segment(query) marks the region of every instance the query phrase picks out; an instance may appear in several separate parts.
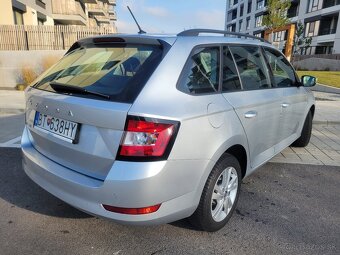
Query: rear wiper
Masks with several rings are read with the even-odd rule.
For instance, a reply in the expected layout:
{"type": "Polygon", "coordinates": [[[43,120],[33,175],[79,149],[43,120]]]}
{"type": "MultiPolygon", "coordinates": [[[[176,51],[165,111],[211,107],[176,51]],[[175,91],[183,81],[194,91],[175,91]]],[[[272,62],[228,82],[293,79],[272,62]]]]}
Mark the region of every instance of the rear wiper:
{"type": "Polygon", "coordinates": [[[110,99],[110,96],[105,94],[100,93],[98,92],[90,91],[82,87],[75,86],[73,85],[65,84],[54,81],[53,81],[48,84],[54,89],[54,90],[58,92],[71,93],[88,94],[97,96],[102,97],[108,99],[110,99]]]}

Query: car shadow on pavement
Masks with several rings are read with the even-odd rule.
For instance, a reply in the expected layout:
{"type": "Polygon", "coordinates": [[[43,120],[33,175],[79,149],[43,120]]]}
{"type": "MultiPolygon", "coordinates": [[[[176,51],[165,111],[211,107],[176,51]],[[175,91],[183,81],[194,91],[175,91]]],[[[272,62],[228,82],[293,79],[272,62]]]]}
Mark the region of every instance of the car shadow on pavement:
{"type": "Polygon", "coordinates": [[[72,207],[45,191],[32,181],[29,178],[25,173],[22,167],[21,160],[22,157],[20,149],[12,148],[0,148],[0,198],[8,202],[10,207],[18,207],[38,213],[51,216],[65,218],[87,218],[93,217],[72,207]]]}

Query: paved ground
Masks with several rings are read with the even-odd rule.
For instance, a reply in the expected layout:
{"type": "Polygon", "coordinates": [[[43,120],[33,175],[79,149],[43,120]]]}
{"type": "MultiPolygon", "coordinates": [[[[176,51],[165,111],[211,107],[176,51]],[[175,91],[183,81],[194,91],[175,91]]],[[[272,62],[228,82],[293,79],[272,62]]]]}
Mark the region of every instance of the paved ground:
{"type": "Polygon", "coordinates": [[[20,160],[21,154],[19,149],[0,148],[0,213],[0,250],[1,255],[14,254],[123,254],[263,254],[340,254],[340,212],[339,193],[340,167],[287,164],[267,164],[243,182],[239,203],[236,211],[226,227],[215,233],[208,233],[192,230],[190,224],[186,221],[151,227],[141,227],[123,226],[87,215],[69,206],[38,187],[23,172],[20,160]]]}
{"type": "Polygon", "coordinates": [[[340,166],[340,125],[335,125],[331,126],[327,125],[315,125],[314,123],[311,140],[308,146],[304,148],[299,148],[289,147],[272,159],[271,162],[285,163],[302,164],[323,165],[340,166]]]}

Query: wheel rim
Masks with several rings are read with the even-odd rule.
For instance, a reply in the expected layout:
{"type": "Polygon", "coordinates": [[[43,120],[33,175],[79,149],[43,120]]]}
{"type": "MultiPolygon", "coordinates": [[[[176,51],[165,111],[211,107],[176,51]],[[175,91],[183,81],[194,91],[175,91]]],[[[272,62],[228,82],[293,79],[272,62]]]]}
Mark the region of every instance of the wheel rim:
{"type": "Polygon", "coordinates": [[[238,177],[236,169],[232,167],[227,167],[229,168],[224,169],[217,180],[215,184],[211,200],[211,214],[214,220],[218,222],[222,221],[227,217],[231,210],[235,201],[237,193],[238,185],[238,177]]]}

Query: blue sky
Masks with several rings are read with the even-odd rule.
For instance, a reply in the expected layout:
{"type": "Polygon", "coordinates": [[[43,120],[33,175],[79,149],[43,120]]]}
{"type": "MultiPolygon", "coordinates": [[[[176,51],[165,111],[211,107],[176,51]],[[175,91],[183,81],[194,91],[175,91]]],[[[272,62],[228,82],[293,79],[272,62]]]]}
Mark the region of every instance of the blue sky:
{"type": "Polygon", "coordinates": [[[126,6],[129,5],[141,26],[143,30],[149,33],[177,33],[185,29],[198,28],[203,28],[224,29],[225,10],[226,0],[145,0],[117,0],[117,4],[116,8],[117,14],[117,21],[116,23],[119,33],[136,33],[138,29],[128,11],[126,6]]]}

